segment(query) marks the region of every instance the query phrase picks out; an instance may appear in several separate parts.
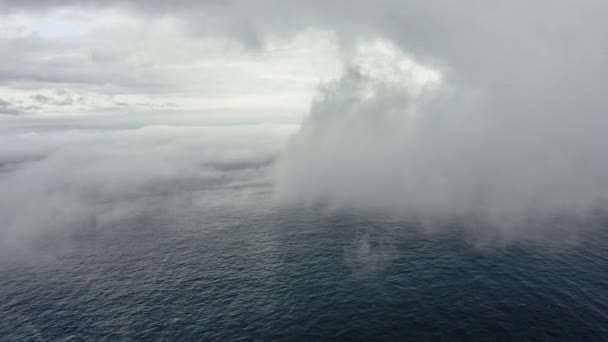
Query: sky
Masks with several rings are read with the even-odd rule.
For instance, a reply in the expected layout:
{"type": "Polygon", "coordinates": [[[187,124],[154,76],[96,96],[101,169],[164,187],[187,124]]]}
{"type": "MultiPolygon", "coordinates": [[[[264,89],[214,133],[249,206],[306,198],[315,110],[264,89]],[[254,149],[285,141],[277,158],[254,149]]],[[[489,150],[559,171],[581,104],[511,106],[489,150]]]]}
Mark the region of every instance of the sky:
{"type": "Polygon", "coordinates": [[[0,221],[11,240],[33,235],[89,217],[112,217],[125,199],[171,189],[178,190],[207,184],[266,183],[272,186],[277,205],[317,205],[374,209],[429,222],[473,218],[486,230],[510,238],[549,235],[555,229],[545,223],[561,216],[580,223],[605,210],[608,199],[608,156],[605,152],[605,134],[608,124],[605,82],[608,71],[608,26],[605,22],[608,5],[598,0],[511,1],[507,2],[394,0],[313,1],[241,0],[222,1],[66,0],[0,0],[0,184],[9,191],[0,200],[0,221]]]}
{"type": "Polygon", "coordinates": [[[339,71],[340,65],[331,34],[313,30],[307,31],[289,40],[269,39],[263,48],[254,49],[237,40],[211,34],[197,34],[187,27],[179,15],[145,16],[140,9],[117,5],[94,8],[70,4],[44,7],[44,2],[39,6],[26,3],[4,4],[0,29],[1,69],[0,73],[2,100],[0,109],[4,115],[30,114],[37,115],[97,114],[155,112],[172,114],[189,113],[230,116],[245,111],[244,121],[259,121],[252,114],[265,115],[273,120],[297,121],[305,110],[311,94],[322,77],[330,77],[339,71]]]}

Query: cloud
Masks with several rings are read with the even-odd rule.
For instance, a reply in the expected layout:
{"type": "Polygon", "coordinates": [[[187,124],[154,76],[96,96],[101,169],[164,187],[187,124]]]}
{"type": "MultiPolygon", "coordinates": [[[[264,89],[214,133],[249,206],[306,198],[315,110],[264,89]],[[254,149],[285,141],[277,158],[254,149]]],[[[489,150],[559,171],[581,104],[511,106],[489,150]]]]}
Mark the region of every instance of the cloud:
{"type": "MultiPolygon", "coordinates": [[[[27,89],[42,85],[50,89],[68,84],[106,95],[176,96],[182,105],[204,97],[208,108],[239,106],[261,115],[265,104],[283,105],[304,102],[306,92],[328,73],[324,68],[302,68],[313,59],[315,65],[325,65],[339,54],[345,73],[333,82],[324,83],[300,132],[291,140],[279,164],[278,197],[287,202],[325,202],[338,206],[377,207],[421,218],[474,217],[501,228],[503,234],[525,234],[511,227],[531,227],[521,222],[545,221],[554,216],[586,217],[606,206],[608,163],[604,149],[608,104],[605,99],[608,41],[604,14],[608,6],[604,1],[511,1],[498,4],[467,1],[320,1],[163,1],[3,1],[0,7],[11,18],[51,16],[63,11],[79,18],[94,18],[81,33],[52,39],[30,23],[1,41],[0,72],[4,84],[27,89]],[[317,29],[338,50],[327,54],[301,52],[316,41],[314,34],[297,46],[281,44],[317,29]],[[200,42],[228,42],[230,38],[241,42],[245,49],[228,44],[217,50],[206,50],[200,42]],[[374,39],[383,42],[363,57],[359,47],[374,39]],[[285,59],[273,57],[272,50],[295,52],[285,59]],[[301,75],[315,75],[302,82],[301,75]]],[[[113,98],[112,103],[143,103],[113,98]]]]}
{"type": "Polygon", "coordinates": [[[543,237],[562,230],[555,222],[568,222],[566,232],[577,233],[581,223],[608,208],[608,158],[603,151],[604,128],[608,127],[603,110],[606,101],[588,96],[587,89],[572,89],[564,95],[546,85],[545,93],[533,93],[534,85],[520,82],[517,91],[501,94],[464,87],[455,88],[451,80],[412,82],[421,73],[414,68],[399,70],[404,62],[371,51],[372,55],[362,59],[377,61],[366,68],[355,61],[342,77],[323,86],[302,128],[290,141],[280,160],[277,182],[277,200],[283,203],[374,209],[437,224],[444,222],[466,222],[473,230],[483,226],[484,234],[512,238],[543,237]],[[583,96],[593,101],[584,108],[572,108],[569,102],[583,96]],[[555,96],[567,97],[549,102],[555,96]],[[392,70],[387,76],[383,69],[392,70]]]}
{"type": "Polygon", "coordinates": [[[40,105],[66,106],[71,106],[76,102],[73,98],[71,94],[67,91],[63,89],[55,89],[52,95],[34,94],[29,97],[40,105]]]}
{"type": "Polygon", "coordinates": [[[152,107],[166,109],[162,104],[173,103],[182,110],[195,110],[232,108],[239,109],[247,108],[257,113],[281,110],[289,115],[298,115],[304,110],[318,80],[339,70],[339,63],[331,35],[320,32],[305,31],[293,40],[268,39],[264,41],[266,50],[253,52],[223,35],[205,35],[193,34],[185,19],[178,15],[162,17],[133,13],[136,9],[102,6],[92,15],[90,10],[72,6],[63,9],[55,8],[44,11],[35,11],[28,8],[6,14],[0,28],[0,86],[20,93],[19,99],[42,108],[41,113],[83,113],[120,110],[115,103],[122,102],[132,107],[152,107]],[[47,31],[66,24],[79,27],[76,33],[59,37],[49,35],[47,31]],[[44,106],[35,100],[45,100],[38,95],[56,98],[62,97],[53,93],[54,89],[64,89],[72,94],[71,100],[48,100],[44,106]],[[87,103],[77,101],[77,95],[88,98],[87,103]]]}
{"type": "MultiPolygon", "coordinates": [[[[176,61],[185,64],[184,56],[202,56],[191,37],[230,37],[232,32],[236,32],[252,45],[265,45],[275,37],[289,37],[311,28],[325,29],[336,33],[344,48],[351,42],[377,35],[391,42],[418,62],[433,66],[457,87],[466,86],[482,92],[488,107],[496,105],[508,111],[511,105],[531,107],[504,114],[516,121],[515,116],[559,111],[570,106],[571,110],[601,101],[603,82],[597,75],[605,70],[604,57],[608,40],[600,33],[605,24],[601,14],[608,6],[602,1],[584,0],[573,7],[569,1],[538,1],[533,4],[518,0],[496,6],[472,1],[451,2],[403,1],[386,0],[377,2],[353,1],[348,3],[348,15],[344,14],[346,5],[340,1],[266,1],[253,2],[181,1],[169,5],[160,1],[62,1],[56,2],[34,1],[5,1],[5,11],[48,12],[62,8],[74,9],[85,13],[94,7],[114,18],[120,18],[113,31],[106,26],[96,33],[96,46],[81,43],[72,46],[62,41],[45,43],[55,68],[45,62],[43,71],[39,62],[29,63],[36,68],[11,68],[20,72],[22,77],[41,78],[51,81],[85,82],[89,80],[96,84],[115,84],[126,88],[165,92],[186,83],[184,77],[175,77],[177,72],[157,74],[159,62],[176,61]],[[92,68],[73,73],[73,65],[89,65],[91,56],[96,67],[104,61],[112,61],[112,68],[92,68]],[[54,50],[67,48],[70,54],[61,54],[54,50]],[[535,100],[529,102],[532,92],[535,100]],[[133,12],[140,16],[125,15],[133,12]]],[[[36,43],[29,39],[19,43],[19,52],[36,43]]]]}
{"type": "Polygon", "coordinates": [[[0,114],[12,115],[16,115],[24,113],[22,111],[11,103],[1,98],[0,99],[0,114]]]}
{"type": "Polygon", "coordinates": [[[0,115],[19,115],[27,113],[31,111],[39,110],[41,107],[34,105],[29,105],[25,106],[17,103],[10,102],[0,97],[0,115]]]}
{"type": "Polygon", "coordinates": [[[286,136],[294,129],[290,126],[266,124],[241,126],[215,126],[191,127],[150,126],[136,129],[52,131],[8,134],[0,137],[0,187],[4,190],[0,201],[0,240],[5,247],[26,248],[32,242],[52,235],[56,237],[75,231],[84,226],[93,226],[137,214],[154,207],[154,200],[159,198],[174,199],[184,205],[190,205],[211,196],[204,206],[219,205],[226,202],[246,201],[246,195],[254,191],[256,186],[269,186],[268,168],[286,136]],[[240,194],[230,198],[216,197],[233,187],[240,194]]]}

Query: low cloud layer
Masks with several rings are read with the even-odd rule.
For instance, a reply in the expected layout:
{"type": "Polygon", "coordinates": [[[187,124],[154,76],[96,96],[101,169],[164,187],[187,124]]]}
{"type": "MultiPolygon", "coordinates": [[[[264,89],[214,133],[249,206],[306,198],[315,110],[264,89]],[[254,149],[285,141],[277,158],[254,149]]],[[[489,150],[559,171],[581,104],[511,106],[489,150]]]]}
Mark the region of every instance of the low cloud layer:
{"type": "MultiPolygon", "coordinates": [[[[605,101],[587,94],[588,89],[572,88],[568,94],[552,93],[554,84],[548,83],[540,94],[533,93],[536,82],[526,83],[526,75],[514,74],[512,78],[517,93],[498,94],[485,89],[454,87],[450,79],[412,82],[421,71],[414,68],[400,68],[407,60],[400,62],[398,49],[394,46],[392,55],[371,54],[376,63],[369,66],[353,63],[341,78],[322,87],[301,130],[291,140],[282,156],[278,176],[278,197],[281,202],[377,209],[410,218],[439,223],[460,220],[481,222],[486,230],[510,237],[538,236],[564,227],[555,227],[554,219],[583,220],[605,210],[608,204],[608,159],[603,142],[606,130],[605,101]],[[584,106],[573,108],[569,102],[584,97],[588,99],[584,106]]],[[[569,228],[573,233],[581,227],[573,224],[569,228]]]]}
{"type": "MultiPolygon", "coordinates": [[[[283,1],[109,1],[24,1],[0,0],[4,21],[0,28],[0,110],[7,134],[5,146],[38,146],[33,140],[13,140],[40,132],[36,122],[51,126],[58,135],[89,114],[97,127],[121,126],[128,122],[133,131],[155,140],[159,132],[147,126],[172,122],[174,113],[193,115],[213,112],[219,123],[266,121],[272,111],[274,122],[297,118],[315,84],[324,79],[301,130],[293,136],[280,156],[275,182],[278,204],[324,204],[337,207],[372,208],[426,220],[474,219],[506,235],[545,234],[532,224],[564,217],[583,220],[605,210],[608,192],[608,158],[604,148],[608,121],[605,82],[608,71],[607,3],[598,0],[514,1],[488,5],[474,1],[283,1]],[[18,121],[13,114],[38,113],[38,120],[18,121]],[[121,112],[120,122],[104,118],[99,112],[121,112]],[[54,89],[66,89],[69,95],[56,93],[54,89]]],[[[163,183],[181,187],[177,179],[214,180],[210,166],[231,153],[221,141],[195,137],[186,128],[176,136],[191,137],[197,147],[163,148],[113,132],[87,133],[86,143],[61,143],[54,153],[2,151],[2,182],[15,194],[2,200],[1,217],[11,234],[35,227],[26,213],[49,210],[55,206],[48,194],[67,190],[66,203],[81,203],[80,197],[113,201],[163,183]],[[11,184],[33,184],[24,192],[46,199],[41,210],[11,184]],[[72,158],[93,168],[71,169],[72,158]],[[126,148],[119,141],[130,141],[126,148]],[[128,176],[140,172],[144,177],[128,176]]],[[[245,160],[218,167],[229,174],[244,165],[257,165],[270,159],[266,147],[245,160]]],[[[278,152],[284,141],[277,139],[271,149],[278,152]]],[[[237,146],[256,147],[238,139],[237,146]]]]}
{"type": "Polygon", "coordinates": [[[184,205],[189,203],[187,194],[194,193],[200,201],[215,191],[230,188],[241,189],[234,198],[216,198],[205,205],[217,205],[224,200],[234,204],[239,201],[247,201],[247,192],[260,186],[268,188],[270,184],[268,170],[285,138],[294,128],[288,125],[261,124],[261,125],[191,127],[152,126],[135,129],[85,131],[81,130],[14,134],[0,138],[0,187],[4,190],[0,202],[0,239],[5,247],[13,245],[21,247],[34,240],[96,225],[134,215],[150,209],[150,199],[157,197],[174,198],[184,205]]]}

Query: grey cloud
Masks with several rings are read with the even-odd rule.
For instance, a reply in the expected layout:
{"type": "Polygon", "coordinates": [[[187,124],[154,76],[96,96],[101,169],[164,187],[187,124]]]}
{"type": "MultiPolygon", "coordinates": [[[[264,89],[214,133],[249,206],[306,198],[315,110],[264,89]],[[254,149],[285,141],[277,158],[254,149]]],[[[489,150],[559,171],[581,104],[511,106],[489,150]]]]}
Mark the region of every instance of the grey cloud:
{"type": "Polygon", "coordinates": [[[32,106],[24,106],[17,104],[12,103],[4,99],[0,98],[0,115],[18,115],[23,114],[30,110],[38,109],[38,107],[32,106]]]}
{"type": "Polygon", "coordinates": [[[48,104],[52,102],[52,98],[41,94],[34,94],[36,95],[31,95],[30,98],[35,101],[42,104],[48,104]]]}
{"type": "Polygon", "coordinates": [[[73,95],[69,92],[63,89],[54,89],[51,96],[40,94],[35,94],[30,96],[30,98],[42,106],[61,106],[59,107],[68,106],[72,106],[76,102],[73,98],[73,95]]]}
{"type": "Polygon", "coordinates": [[[0,106],[6,107],[7,106],[11,106],[11,103],[1,98],[0,99],[0,106]]]}
{"type": "Polygon", "coordinates": [[[10,106],[1,106],[0,104],[0,115],[19,115],[25,113],[21,109],[10,106]]]}
{"type": "MultiPolygon", "coordinates": [[[[129,51],[124,51],[119,48],[113,48],[110,44],[111,37],[105,37],[106,53],[122,57],[111,65],[105,65],[98,63],[92,63],[92,53],[97,47],[91,46],[90,42],[72,41],[51,41],[35,36],[29,36],[0,39],[0,70],[0,82],[7,85],[29,88],[38,87],[42,88],[62,87],[66,85],[76,85],[82,88],[101,89],[108,91],[122,92],[127,91],[145,93],[157,93],[166,92],[174,89],[175,83],[170,74],[161,74],[145,65],[125,65],[124,60],[127,53],[135,53],[135,48],[129,51]]],[[[98,44],[102,44],[102,36],[96,36],[98,44]]],[[[62,96],[62,94],[56,93],[52,96],[62,96]]]]}
{"type": "Polygon", "coordinates": [[[64,89],[58,88],[56,89],[53,90],[54,95],[62,97],[69,97],[71,96],[70,92],[64,89]]]}
{"type": "Polygon", "coordinates": [[[405,51],[424,62],[433,64],[462,81],[477,87],[492,87],[495,92],[512,93],[518,89],[509,81],[508,73],[516,71],[523,81],[542,86],[537,76],[549,77],[556,70],[561,70],[562,78],[550,81],[570,83],[580,78],[579,73],[602,65],[607,39],[599,33],[604,25],[601,15],[608,5],[601,1],[587,0],[572,6],[569,1],[537,1],[532,4],[524,1],[514,1],[497,6],[470,1],[464,1],[457,4],[447,1],[429,3],[425,1],[398,1],[388,0],[376,2],[354,1],[347,3],[339,1],[267,1],[256,2],[241,1],[219,2],[180,1],[170,5],[162,1],[64,1],[51,3],[34,1],[20,2],[7,1],[7,8],[21,8],[63,6],[121,6],[144,13],[175,16],[203,34],[234,33],[255,46],[263,44],[264,37],[269,33],[285,35],[310,27],[325,28],[337,32],[345,41],[376,34],[394,41],[405,51]],[[590,50],[594,50],[598,53],[578,53],[590,50]],[[532,69],[534,73],[518,72],[532,69]],[[578,65],[575,71],[572,65],[578,65]]]}
{"type": "MultiPolygon", "coordinates": [[[[94,111],[113,105],[94,99],[105,94],[123,94],[137,99],[121,98],[119,102],[146,103],[145,96],[166,96],[168,100],[189,108],[203,106],[203,102],[215,107],[238,96],[252,102],[257,100],[250,94],[279,98],[281,93],[290,96],[308,93],[310,86],[304,82],[292,81],[288,86],[271,78],[287,68],[283,60],[267,68],[265,57],[242,48],[232,40],[226,40],[226,36],[240,35],[252,41],[248,45],[264,45],[263,36],[249,35],[250,30],[257,30],[256,20],[242,24],[239,18],[229,19],[213,11],[224,11],[226,5],[218,5],[211,11],[202,10],[204,17],[209,20],[209,28],[198,27],[199,23],[208,20],[193,20],[190,14],[211,5],[195,5],[195,10],[185,10],[186,3],[180,3],[160,17],[154,17],[159,13],[143,3],[136,3],[108,13],[101,9],[121,5],[118,2],[99,3],[99,11],[91,11],[94,2],[66,2],[41,3],[35,10],[36,2],[6,2],[7,6],[0,6],[0,12],[27,11],[26,19],[6,17],[28,28],[19,34],[3,36],[0,40],[0,84],[20,90],[34,91],[45,96],[56,96],[43,91],[52,88],[65,88],[81,94],[87,92],[92,100],[77,110],[94,111]],[[63,37],[55,37],[43,34],[45,30],[52,31],[54,25],[61,26],[64,20],[75,27],[85,26],[80,33],[63,37]],[[64,6],[83,7],[82,11],[53,12],[52,9],[64,6]],[[134,16],[124,11],[138,11],[134,16]],[[231,22],[228,26],[221,24],[231,22]]],[[[75,98],[52,104],[57,105],[84,104],[75,98]]],[[[288,99],[277,106],[287,106],[295,101],[288,99]]],[[[58,114],[61,108],[51,108],[58,114]]],[[[302,100],[296,106],[303,106],[302,100]]]]}

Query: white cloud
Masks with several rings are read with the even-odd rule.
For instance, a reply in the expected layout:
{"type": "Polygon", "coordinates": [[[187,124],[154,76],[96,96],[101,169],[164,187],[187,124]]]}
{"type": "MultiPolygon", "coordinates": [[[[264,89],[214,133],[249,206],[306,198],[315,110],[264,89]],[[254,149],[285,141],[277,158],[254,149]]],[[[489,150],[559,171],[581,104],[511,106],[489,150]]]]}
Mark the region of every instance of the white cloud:
{"type": "MultiPolygon", "coordinates": [[[[252,186],[263,185],[268,188],[270,180],[268,170],[285,138],[295,127],[289,125],[260,124],[254,125],[185,127],[173,126],[153,126],[134,129],[84,131],[80,130],[37,133],[22,133],[6,134],[0,138],[0,185],[3,194],[0,198],[0,239],[6,248],[12,245],[18,248],[27,247],[29,242],[53,234],[59,235],[92,224],[97,224],[142,212],[155,196],[172,197],[187,202],[188,194],[195,194],[194,199],[201,199],[217,190],[238,186],[243,195],[252,190],[252,186]]],[[[215,201],[238,200],[238,196],[228,199],[214,198],[215,201]]]]}
{"type": "MultiPolygon", "coordinates": [[[[31,108],[32,117],[3,117],[1,130],[10,133],[52,128],[60,132],[71,126],[138,128],[153,123],[248,122],[298,120],[319,80],[338,79],[322,83],[318,98],[312,105],[309,119],[287,147],[278,181],[280,198],[310,202],[326,201],[338,205],[374,206],[420,217],[474,216],[509,228],[528,218],[546,218],[561,214],[584,218],[596,209],[604,209],[608,187],[608,163],[604,151],[608,104],[604,93],[608,44],[604,14],[608,4],[599,0],[511,1],[498,4],[475,1],[273,1],[77,1],[3,0],[0,7],[9,19],[0,24],[0,81],[6,108],[31,108]],[[57,87],[88,100],[66,111],[54,101],[40,109],[33,108],[36,94],[47,96],[57,87]]],[[[124,163],[117,150],[107,160],[124,163]]],[[[148,165],[161,174],[152,176],[162,178],[163,165],[148,165]]],[[[42,168],[39,177],[51,177],[52,171],[42,168]]],[[[191,169],[173,171],[187,175],[191,169]]]]}
{"type": "MultiPolygon", "coordinates": [[[[595,120],[603,120],[599,113],[578,113],[578,117],[570,117],[567,108],[550,113],[504,113],[504,108],[489,108],[477,91],[463,87],[456,89],[448,82],[438,82],[440,74],[425,86],[420,75],[435,75],[433,71],[400,59],[380,48],[375,55],[364,48],[359,50],[363,57],[354,56],[352,67],[340,78],[323,86],[302,128],[290,141],[280,160],[277,182],[277,199],[283,203],[307,204],[374,209],[438,224],[445,222],[461,222],[473,229],[483,226],[484,234],[508,238],[537,238],[564,231],[555,222],[568,222],[566,232],[574,234],[581,229],[580,223],[605,210],[608,203],[608,160],[602,146],[603,130],[586,126],[595,120]],[[362,66],[355,63],[361,60],[366,61],[362,66]],[[515,125],[514,118],[523,120],[515,125]]],[[[534,98],[528,103],[539,105],[534,98]]]]}

